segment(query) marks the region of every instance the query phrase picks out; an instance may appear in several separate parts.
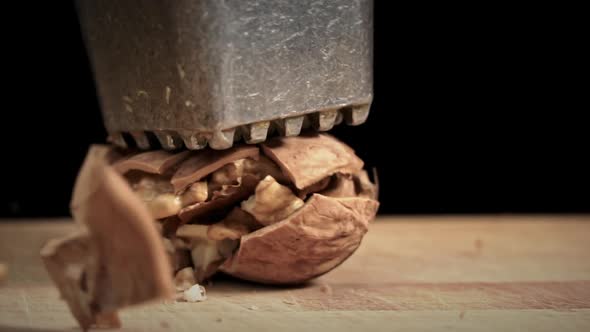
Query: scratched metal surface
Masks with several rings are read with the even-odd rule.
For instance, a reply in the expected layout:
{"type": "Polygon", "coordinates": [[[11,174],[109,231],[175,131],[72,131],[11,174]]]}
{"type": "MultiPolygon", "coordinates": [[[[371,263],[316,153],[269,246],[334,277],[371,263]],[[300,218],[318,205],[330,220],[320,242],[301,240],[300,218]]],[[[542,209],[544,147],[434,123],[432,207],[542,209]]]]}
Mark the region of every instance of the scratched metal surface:
{"type": "MultiPolygon", "coordinates": [[[[190,143],[190,137],[220,140],[214,133],[244,125],[302,115],[312,112],[360,107],[367,112],[372,99],[372,0],[301,0],[297,1],[285,0],[182,0],[165,2],[142,0],[117,1],[113,0],[100,1],[78,0],[77,5],[83,33],[93,68],[105,124],[111,135],[123,132],[140,133],[147,131],[159,134],[173,133],[190,143]]],[[[225,148],[228,144],[215,141],[213,145],[225,148]]],[[[226,139],[230,146],[234,136],[226,139]]],[[[143,136],[137,140],[147,142],[143,136]]]]}

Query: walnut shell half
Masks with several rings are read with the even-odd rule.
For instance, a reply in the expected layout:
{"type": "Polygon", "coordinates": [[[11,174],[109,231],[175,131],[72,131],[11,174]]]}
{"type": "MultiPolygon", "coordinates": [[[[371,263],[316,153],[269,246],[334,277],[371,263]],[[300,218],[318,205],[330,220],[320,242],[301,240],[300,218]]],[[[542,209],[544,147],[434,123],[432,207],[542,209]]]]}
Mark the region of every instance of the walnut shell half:
{"type": "Polygon", "coordinates": [[[110,147],[93,146],[89,151],[76,181],[71,204],[71,210],[75,220],[80,224],[80,230],[63,238],[50,240],[42,248],[40,254],[50,276],[57,286],[81,327],[85,330],[92,326],[114,327],[121,326],[117,314],[118,309],[131,305],[159,299],[173,298],[172,270],[161,238],[157,231],[152,217],[146,207],[134,193],[129,185],[109,164],[110,147]]]}
{"type": "Polygon", "coordinates": [[[375,200],[363,198],[333,198],[314,193],[302,208],[289,217],[279,222],[263,228],[242,237],[239,249],[232,257],[221,266],[221,270],[236,277],[261,283],[284,284],[300,283],[328,272],[340,264],[356,250],[368,228],[368,222],[374,218],[379,204],[375,200]]]}

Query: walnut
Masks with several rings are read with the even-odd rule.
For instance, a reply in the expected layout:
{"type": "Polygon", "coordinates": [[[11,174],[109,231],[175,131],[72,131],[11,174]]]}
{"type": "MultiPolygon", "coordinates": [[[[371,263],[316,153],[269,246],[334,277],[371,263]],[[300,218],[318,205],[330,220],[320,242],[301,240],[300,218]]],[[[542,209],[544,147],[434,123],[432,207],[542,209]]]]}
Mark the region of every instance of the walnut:
{"type": "Polygon", "coordinates": [[[377,188],[362,169],[363,163],[349,147],[329,135],[318,134],[295,137],[275,138],[258,146],[240,146],[222,151],[208,149],[175,153],[160,151],[143,152],[125,156],[105,147],[94,147],[90,150],[76,182],[71,207],[73,217],[81,226],[81,231],[64,238],[50,241],[40,252],[46,267],[82,328],[101,325],[118,326],[117,311],[124,306],[161,298],[173,298],[175,288],[188,302],[205,299],[204,289],[198,285],[220,270],[242,279],[271,284],[290,284],[304,282],[327,272],[339,265],[356,250],[377,210],[377,188]]]}
{"type": "Polygon", "coordinates": [[[197,203],[205,202],[208,197],[208,186],[206,181],[200,181],[190,185],[187,189],[181,196],[182,207],[184,207],[197,203]]]}
{"type": "Polygon", "coordinates": [[[189,246],[191,251],[191,255],[194,266],[194,270],[196,281],[200,283],[215,273],[220,265],[229,257],[230,257],[237,246],[237,241],[227,240],[223,240],[219,241],[213,240],[208,237],[208,226],[204,225],[184,225],[179,227],[176,235],[182,238],[186,238],[190,240],[189,246]]]}

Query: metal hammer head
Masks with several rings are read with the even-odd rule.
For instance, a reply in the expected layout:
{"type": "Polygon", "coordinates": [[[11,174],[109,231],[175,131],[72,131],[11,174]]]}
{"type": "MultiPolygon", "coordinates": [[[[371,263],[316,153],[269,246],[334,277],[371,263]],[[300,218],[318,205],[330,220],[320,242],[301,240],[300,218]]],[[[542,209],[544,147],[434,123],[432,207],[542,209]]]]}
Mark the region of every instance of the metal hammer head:
{"type": "Polygon", "coordinates": [[[372,51],[373,7],[372,0],[338,0],[322,1],[300,0],[185,0],[165,1],[143,0],[76,0],[83,34],[93,69],[105,125],[114,144],[126,145],[125,136],[133,139],[140,149],[150,148],[150,137],[153,133],[164,149],[182,148],[199,149],[208,145],[215,149],[230,148],[235,140],[243,139],[248,143],[264,142],[270,130],[285,135],[298,135],[302,128],[310,127],[323,132],[343,120],[352,125],[363,123],[367,117],[372,98],[372,51]]]}

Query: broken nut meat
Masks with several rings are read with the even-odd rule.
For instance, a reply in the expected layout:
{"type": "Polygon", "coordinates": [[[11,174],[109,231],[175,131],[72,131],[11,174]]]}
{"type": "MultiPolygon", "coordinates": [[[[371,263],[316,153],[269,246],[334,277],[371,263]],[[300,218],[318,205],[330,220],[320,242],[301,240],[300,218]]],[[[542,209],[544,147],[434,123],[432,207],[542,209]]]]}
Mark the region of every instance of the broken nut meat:
{"type": "Polygon", "coordinates": [[[254,216],[257,221],[264,225],[269,225],[285,218],[290,215],[303,206],[303,200],[294,195],[290,189],[278,183],[272,176],[268,175],[263,180],[258,183],[254,194],[247,200],[241,203],[242,209],[254,216]]]}
{"type": "Polygon", "coordinates": [[[176,289],[176,291],[184,291],[188,289],[194,285],[196,283],[193,269],[190,267],[186,267],[176,272],[174,280],[176,289]]]}
{"type": "Polygon", "coordinates": [[[198,284],[196,284],[191,287],[183,292],[182,295],[182,299],[187,302],[199,302],[203,301],[207,299],[206,292],[205,288],[198,284]]]}
{"type": "Polygon", "coordinates": [[[181,199],[175,195],[168,193],[158,195],[153,199],[146,202],[146,204],[153,217],[157,219],[160,219],[172,216],[177,215],[181,208],[181,199]]]}
{"type": "Polygon", "coordinates": [[[213,240],[225,240],[223,239],[238,240],[243,236],[256,230],[264,226],[255,220],[252,215],[237,207],[235,207],[223,220],[215,224],[209,225],[207,232],[207,237],[213,240]]]}
{"type": "Polygon", "coordinates": [[[181,195],[181,202],[183,207],[191,205],[196,203],[205,202],[208,197],[208,187],[207,182],[203,181],[199,181],[194,183],[188,187],[186,191],[181,195]]]}
{"type": "Polygon", "coordinates": [[[236,253],[220,267],[222,271],[246,280],[272,284],[296,284],[324,274],[340,264],[353,253],[360,244],[362,238],[367,231],[369,222],[373,219],[378,206],[377,202],[371,199],[353,197],[343,198],[333,198],[314,193],[302,208],[283,220],[242,237],[240,245],[236,253]]]}
{"type": "Polygon", "coordinates": [[[244,279],[269,284],[290,284],[301,283],[330,271],[348,258],[358,247],[379,206],[374,185],[363,170],[363,163],[350,148],[330,135],[315,134],[292,137],[278,137],[256,146],[238,146],[224,151],[206,150],[175,153],[163,151],[143,152],[127,156],[119,153],[115,159],[111,148],[99,146],[91,148],[76,181],[71,207],[74,218],[81,226],[81,233],[48,243],[42,250],[42,256],[48,270],[81,326],[85,328],[111,322],[111,326],[118,324],[116,311],[124,306],[156,299],[174,298],[174,290],[188,301],[204,300],[204,289],[198,285],[219,271],[244,279]]]}

